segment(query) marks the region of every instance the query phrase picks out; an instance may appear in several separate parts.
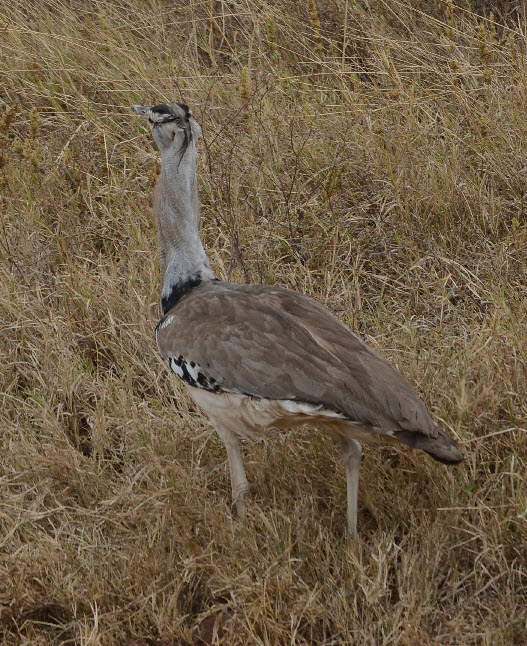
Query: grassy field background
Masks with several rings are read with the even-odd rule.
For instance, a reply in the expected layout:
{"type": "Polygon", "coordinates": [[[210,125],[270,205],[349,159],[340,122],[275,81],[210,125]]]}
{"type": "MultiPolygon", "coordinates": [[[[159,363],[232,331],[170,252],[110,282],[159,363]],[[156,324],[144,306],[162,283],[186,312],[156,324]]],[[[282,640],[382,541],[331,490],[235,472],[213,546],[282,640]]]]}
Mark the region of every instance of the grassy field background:
{"type": "Polygon", "coordinates": [[[189,0],[183,3],[158,0],[51,0],[34,3],[0,0],[0,379],[0,634],[3,644],[141,644],[398,645],[521,645],[527,643],[527,385],[527,22],[522,3],[397,0],[189,0]],[[234,518],[224,447],[157,355],[154,338],[160,288],[151,200],[159,161],[148,131],[129,106],[173,100],[188,102],[204,130],[199,162],[203,240],[218,276],[240,282],[279,283],[313,296],[392,361],[418,389],[436,420],[458,440],[467,461],[453,469],[401,448],[366,448],[359,493],[359,539],[346,539],[345,480],[337,449],[320,429],[274,435],[268,440],[243,446],[252,494],[247,527],[234,518]]]}

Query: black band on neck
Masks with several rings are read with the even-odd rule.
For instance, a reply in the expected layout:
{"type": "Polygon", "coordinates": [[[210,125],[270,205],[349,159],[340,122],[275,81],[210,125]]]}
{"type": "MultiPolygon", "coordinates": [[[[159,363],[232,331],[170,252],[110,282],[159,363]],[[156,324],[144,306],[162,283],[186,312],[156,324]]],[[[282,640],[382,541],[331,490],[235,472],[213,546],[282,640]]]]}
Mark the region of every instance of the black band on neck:
{"type": "Polygon", "coordinates": [[[164,315],[178,303],[180,299],[196,287],[202,283],[201,276],[198,274],[185,281],[172,286],[168,296],[163,296],[161,300],[161,306],[162,314],[164,315]]]}

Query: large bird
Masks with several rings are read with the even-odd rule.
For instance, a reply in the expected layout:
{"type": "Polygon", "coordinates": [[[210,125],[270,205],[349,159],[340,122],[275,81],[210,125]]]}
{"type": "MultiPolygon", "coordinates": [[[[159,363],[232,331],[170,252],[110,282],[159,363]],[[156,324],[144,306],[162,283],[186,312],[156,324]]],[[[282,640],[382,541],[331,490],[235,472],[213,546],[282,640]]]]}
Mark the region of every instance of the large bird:
{"type": "Polygon", "coordinates": [[[211,420],[227,449],[233,497],[240,518],[245,521],[248,484],[243,464],[239,438],[252,436],[261,428],[298,426],[306,423],[324,426],[340,443],[347,480],[348,526],[350,535],[356,536],[358,484],[362,453],[361,442],[396,442],[425,451],[441,463],[454,464],[464,460],[455,441],[437,426],[409,382],[382,357],[340,322],[324,307],[304,295],[278,286],[233,284],[215,278],[199,236],[199,205],[196,170],[196,143],[202,131],[185,104],[169,103],[152,107],[132,106],[148,123],[161,155],[161,171],[156,185],[154,210],[157,218],[162,285],[161,306],[163,315],[156,328],[156,337],[161,354],[175,374],[184,381],[193,399],[211,420]]]}

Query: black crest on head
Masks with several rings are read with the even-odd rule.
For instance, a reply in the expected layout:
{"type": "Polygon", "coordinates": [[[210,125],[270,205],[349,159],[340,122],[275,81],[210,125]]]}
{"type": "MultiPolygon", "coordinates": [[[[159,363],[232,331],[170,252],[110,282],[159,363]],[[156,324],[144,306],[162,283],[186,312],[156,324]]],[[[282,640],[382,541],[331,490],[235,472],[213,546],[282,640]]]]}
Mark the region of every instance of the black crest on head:
{"type": "Polygon", "coordinates": [[[170,108],[167,104],[159,104],[151,108],[151,112],[154,112],[161,115],[164,114],[175,116],[172,112],[170,108]]]}
{"type": "Polygon", "coordinates": [[[185,117],[187,119],[189,119],[192,115],[192,114],[188,106],[185,104],[178,103],[177,105],[184,111],[185,117]]]}

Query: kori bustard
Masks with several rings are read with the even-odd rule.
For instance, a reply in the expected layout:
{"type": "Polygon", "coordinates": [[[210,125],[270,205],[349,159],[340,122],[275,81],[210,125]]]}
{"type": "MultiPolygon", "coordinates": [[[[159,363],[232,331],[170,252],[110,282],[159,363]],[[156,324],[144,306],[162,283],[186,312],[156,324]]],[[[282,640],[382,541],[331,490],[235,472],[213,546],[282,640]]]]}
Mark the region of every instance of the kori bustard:
{"type": "Polygon", "coordinates": [[[347,480],[348,529],[352,537],[356,535],[359,473],[362,453],[361,442],[397,442],[426,451],[434,458],[446,464],[459,463],[463,458],[454,440],[436,425],[410,383],[384,359],[335,318],[327,309],[304,295],[278,286],[233,284],[216,279],[198,234],[199,204],[196,173],[196,143],[202,131],[185,104],[169,103],[151,107],[133,106],[137,113],[147,119],[154,139],[161,152],[161,169],[155,191],[154,209],[157,218],[162,288],[161,302],[162,316],[156,328],[157,344],[170,369],[183,381],[197,404],[208,416],[225,444],[229,463],[233,498],[240,519],[245,520],[249,487],[244,468],[239,438],[250,438],[258,428],[291,427],[307,423],[325,426],[340,444],[347,480]]]}

